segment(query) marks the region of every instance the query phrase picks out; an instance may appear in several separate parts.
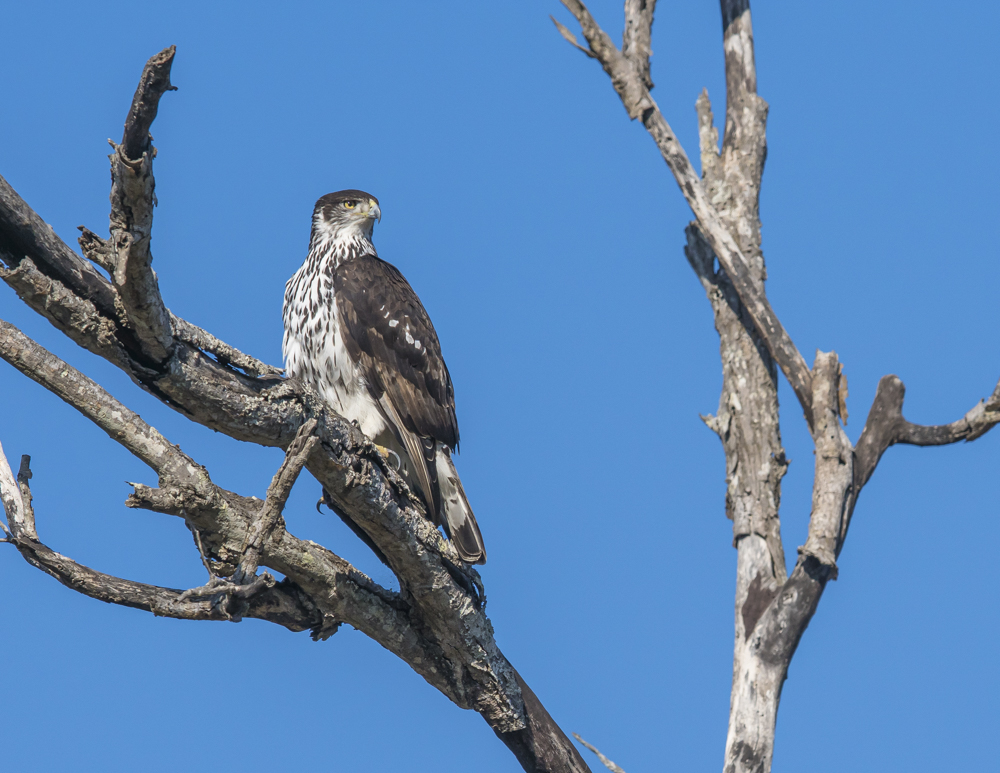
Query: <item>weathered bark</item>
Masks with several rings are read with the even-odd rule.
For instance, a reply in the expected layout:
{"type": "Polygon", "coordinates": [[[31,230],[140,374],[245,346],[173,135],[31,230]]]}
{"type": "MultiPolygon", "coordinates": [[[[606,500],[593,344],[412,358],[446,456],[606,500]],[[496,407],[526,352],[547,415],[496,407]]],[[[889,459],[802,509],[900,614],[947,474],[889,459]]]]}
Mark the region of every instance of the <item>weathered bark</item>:
{"type": "MultiPolygon", "coordinates": [[[[781,481],[789,465],[781,443],[775,363],[726,271],[713,272],[715,256],[695,223],[688,227],[687,257],[709,295],[716,321],[723,367],[723,387],[718,414],[707,422],[722,438],[727,468],[727,514],[732,518],[737,556],[733,677],[725,757],[727,770],[749,769],[757,758],[770,761],[768,738],[772,738],[784,672],[765,668],[748,641],[756,623],[787,579],[779,516],[781,481]]],[[[757,94],[750,12],[723,2],[723,43],[727,89],[725,128],[721,152],[716,151],[716,133],[708,94],[703,92],[697,102],[704,187],[720,218],[751,263],[749,278],[763,295],[766,269],[760,244],[759,193],[765,158],[767,105],[757,94]]]]}
{"type": "Polygon", "coordinates": [[[171,89],[170,74],[175,50],[172,46],[150,58],[143,71],[123,131],[123,140],[109,157],[112,168],[110,238],[105,251],[124,324],[134,332],[143,354],[158,365],[168,360],[174,342],[168,313],[162,301],[155,273],[151,269],[151,246],[155,183],[152,168],[155,151],[149,131],[157,113],[160,97],[171,89]]]}
{"type": "Polygon", "coordinates": [[[28,304],[78,344],[121,368],[134,382],[192,420],[238,439],[289,451],[263,502],[215,487],[206,471],[96,384],[4,322],[0,322],[0,356],[73,406],[157,472],[159,487],[137,486],[126,504],[182,517],[193,533],[211,578],[205,586],[184,591],[139,584],[102,574],[65,559],[38,542],[21,505],[0,475],[11,540],[25,559],[76,590],[101,599],[176,617],[235,620],[252,615],[325,639],[346,621],[397,655],[457,704],[478,711],[529,771],[588,771],[578,752],[496,646],[478,573],[464,564],[423,512],[423,506],[368,439],[300,384],[280,377],[280,370],[255,360],[169,312],[160,295],[149,252],[154,198],[150,128],[160,97],[169,87],[172,47],[149,59],[136,93],[121,142],[111,156],[112,182],[111,236],[106,240],[83,228],[79,244],[87,257],[110,274],[110,281],[64,244],[0,177],[0,276],[28,304]],[[320,481],[339,509],[377,547],[399,580],[399,593],[381,587],[331,551],[289,534],[279,514],[293,482],[303,465],[320,481]],[[276,585],[267,573],[257,576],[258,565],[284,574],[287,579],[276,585]]]}

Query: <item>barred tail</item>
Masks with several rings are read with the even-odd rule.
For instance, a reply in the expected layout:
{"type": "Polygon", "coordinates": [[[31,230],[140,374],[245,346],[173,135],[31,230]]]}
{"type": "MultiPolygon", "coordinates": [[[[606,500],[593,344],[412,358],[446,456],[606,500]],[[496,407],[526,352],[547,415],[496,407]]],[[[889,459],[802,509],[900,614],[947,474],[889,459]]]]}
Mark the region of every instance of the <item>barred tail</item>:
{"type": "Polygon", "coordinates": [[[473,564],[486,564],[486,551],[481,533],[457,472],[452,461],[448,447],[441,443],[437,443],[435,466],[440,497],[440,511],[438,516],[463,561],[473,564]]]}

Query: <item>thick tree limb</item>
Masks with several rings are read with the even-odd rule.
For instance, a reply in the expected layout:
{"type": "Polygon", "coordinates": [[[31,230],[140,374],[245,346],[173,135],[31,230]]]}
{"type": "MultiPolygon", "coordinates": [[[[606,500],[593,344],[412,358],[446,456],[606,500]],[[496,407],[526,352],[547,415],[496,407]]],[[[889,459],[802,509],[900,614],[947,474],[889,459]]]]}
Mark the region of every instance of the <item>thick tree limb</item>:
{"type": "Polygon", "coordinates": [[[210,490],[205,482],[205,470],[167,441],[161,434],[116,400],[100,386],[36,343],[7,322],[0,320],[0,357],[78,410],[158,474],[162,481],[167,480],[205,497],[210,490]]]}
{"type": "Polygon", "coordinates": [[[807,542],[799,551],[799,560],[790,577],[776,590],[765,572],[760,570],[750,585],[741,609],[745,632],[743,640],[737,639],[729,727],[727,735],[724,770],[728,773],[769,771],[773,755],[774,733],[781,693],[791,659],[814,612],[827,582],[836,575],[836,557],[846,528],[847,514],[856,499],[853,484],[853,449],[840,424],[838,391],[841,373],[836,354],[818,352],[813,370],[814,406],[816,457],[812,508],[807,542]]]}
{"type": "Polygon", "coordinates": [[[807,541],[800,549],[799,554],[813,556],[820,563],[833,569],[832,577],[836,577],[836,559],[846,533],[847,513],[853,486],[854,450],[840,422],[840,401],[838,392],[841,378],[840,366],[836,353],[817,352],[813,370],[815,467],[812,508],[807,541]]]}
{"type": "Polygon", "coordinates": [[[624,8],[625,14],[625,24],[623,34],[622,54],[630,61],[642,79],[646,88],[651,91],[654,87],[650,74],[651,40],[651,31],[655,10],[656,0],[625,0],[624,8]]]}
{"type": "Polygon", "coordinates": [[[114,291],[107,281],[87,262],[79,258],[23,200],[0,175],[0,255],[9,268],[15,268],[26,255],[35,262],[42,273],[56,279],[81,301],[88,301],[108,320],[116,319],[114,291]]]}
{"type": "Polygon", "coordinates": [[[811,429],[811,377],[808,367],[771,307],[762,289],[753,279],[751,264],[721,220],[676,136],[656,105],[638,71],[597,24],[583,3],[578,0],[562,0],[563,4],[579,22],[590,52],[600,63],[609,76],[630,118],[640,120],[654,140],[697,219],[699,226],[738,293],[740,299],[774,359],[785,375],[799,400],[811,429]]]}

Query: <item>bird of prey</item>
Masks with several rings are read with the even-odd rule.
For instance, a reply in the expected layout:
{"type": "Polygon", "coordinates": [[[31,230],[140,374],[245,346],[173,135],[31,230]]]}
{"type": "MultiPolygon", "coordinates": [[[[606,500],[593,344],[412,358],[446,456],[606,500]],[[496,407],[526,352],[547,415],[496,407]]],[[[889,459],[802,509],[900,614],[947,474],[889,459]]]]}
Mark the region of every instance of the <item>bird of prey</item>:
{"type": "Polygon", "coordinates": [[[314,208],[309,250],[306,260],[285,286],[283,354],[287,374],[310,384],[333,411],[353,422],[390,456],[397,456],[402,475],[424,500],[431,519],[444,528],[463,561],[474,564],[486,563],[483,539],[450,455],[460,443],[453,388],[434,327],[419,298],[399,270],[379,257],[371,240],[374,224],[381,214],[377,198],[361,190],[345,190],[321,196],[314,208]]]}

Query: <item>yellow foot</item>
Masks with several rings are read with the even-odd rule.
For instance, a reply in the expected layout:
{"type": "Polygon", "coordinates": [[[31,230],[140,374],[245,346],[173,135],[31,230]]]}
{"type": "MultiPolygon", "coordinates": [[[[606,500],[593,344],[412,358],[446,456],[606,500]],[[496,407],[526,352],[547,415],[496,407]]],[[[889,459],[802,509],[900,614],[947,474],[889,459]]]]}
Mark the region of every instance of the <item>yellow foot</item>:
{"type": "Polygon", "coordinates": [[[394,451],[386,447],[375,444],[375,447],[382,456],[388,461],[390,456],[395,457],[395,468],[398,472],[401,468],[401,460],[398,454],[394,451]]]}

